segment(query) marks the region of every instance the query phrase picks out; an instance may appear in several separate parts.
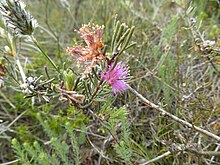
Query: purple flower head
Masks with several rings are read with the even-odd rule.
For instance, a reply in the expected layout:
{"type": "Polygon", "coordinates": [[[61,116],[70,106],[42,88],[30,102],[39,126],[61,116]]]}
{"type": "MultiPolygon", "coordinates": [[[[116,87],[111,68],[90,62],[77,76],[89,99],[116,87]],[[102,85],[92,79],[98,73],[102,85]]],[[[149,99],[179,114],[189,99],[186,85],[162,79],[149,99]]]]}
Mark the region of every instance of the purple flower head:
{"type": "Polygon", "coordinates": [[[103,80],[105,80],[109,86],[111,86],[113,90],[113,92],[115,95],[118,91],[120,94],[128,88],[128,83],[127,85],[126,80],[128,76],[129,72],[129,68],[125,66],[122,62],[118,62],[114,68],[113,69],[114,63],[111,63],[107,68],[105,73],[101,72],[102,81],[103,80]]]}

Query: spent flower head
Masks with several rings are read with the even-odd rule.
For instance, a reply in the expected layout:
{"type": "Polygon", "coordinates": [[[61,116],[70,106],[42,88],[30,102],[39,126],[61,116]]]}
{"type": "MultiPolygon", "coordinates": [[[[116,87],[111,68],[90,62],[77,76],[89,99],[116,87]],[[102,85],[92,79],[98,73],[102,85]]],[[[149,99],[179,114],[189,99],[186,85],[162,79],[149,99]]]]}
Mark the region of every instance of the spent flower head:
{"type": "Polygon", "coordinates": [[[34,90],[36,86],[36,82],[37,78],[35,77],[27,77],[25,83],[21,84],[20,86],[24,93],[29,94],[33,93],[32,92],[31,89],[34,90]]]}
{"type": "Polygon", "coordinates": [[[129,68],[126,66],[121,62],[118,62],[114,68],[114,63],[111,63],[106,69],[105,73],[101,72],[102,81],[103,80],[105,80],[110,87],[111,85],[114,94],[116,94],[118,91],[121,95],[121,93],[127,89],[128,89],[128,85],[126,81],[127,77],[128,79],[129,72],[129,68]]]}
{"type": "Polygon", "coordinates": [[[88,25],[83,25],[78,31],[81,36],[84,40],[86,44],[86,47],[78,46],[77,46],[70,48],[68,47],[66,51],[72,55],[78,55],[79,57],[77,60],[78,66],[81,66],[79,65],[88,61],[88,60],[91,61],[90,65],[88,65],[84,73],[83,74],[85,75],[89,73],[94,65],[98,62],[105,59],[105,57],[102,50],[104,46],[103,42],[102,41],[102,32],[104,27],[102,26],[100,26],[89,23],[88,25]]]}
{"type": "Polygon", "coordinates": [[[4,22],[8,28],[10,28],[15,34],[20,35],[32,35],[37,25],[37,22],[32,16],[25,8],[25,4],[20,0],[2,0],[0,3],[0,13],[2,14],[4,22]]]}

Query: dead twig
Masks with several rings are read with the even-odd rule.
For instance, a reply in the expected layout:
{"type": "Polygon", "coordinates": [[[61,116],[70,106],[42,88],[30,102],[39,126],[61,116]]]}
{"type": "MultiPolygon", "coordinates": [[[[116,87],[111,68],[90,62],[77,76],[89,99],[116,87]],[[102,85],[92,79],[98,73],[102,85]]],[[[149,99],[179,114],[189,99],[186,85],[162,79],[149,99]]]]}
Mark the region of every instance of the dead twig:
{"type": "Polygon", "coordinates": [[[157,105],[148,100],[135,90],[132,87],[128,86],[128,87],[133,94],[135,95],[145,103],[151,107],[152,108],[157,110],[163,114],[164,115],[166,115],[177,122],[188,127],[193,129],[202,134],[210,137],[218,141],[219,143],[220,139],[220,136],[214,134],[197,126],[194,125],[184,120],[177,117],[166,111],[157,105]]]}
{"type": "Polygon", "coordinates": [[[142,165],[147,165],[151,163],[155,162],[171,154],[171,153],[172,152],[168,151],[163,154],[157,157],[146,162],[139,164],[142,165]]]}

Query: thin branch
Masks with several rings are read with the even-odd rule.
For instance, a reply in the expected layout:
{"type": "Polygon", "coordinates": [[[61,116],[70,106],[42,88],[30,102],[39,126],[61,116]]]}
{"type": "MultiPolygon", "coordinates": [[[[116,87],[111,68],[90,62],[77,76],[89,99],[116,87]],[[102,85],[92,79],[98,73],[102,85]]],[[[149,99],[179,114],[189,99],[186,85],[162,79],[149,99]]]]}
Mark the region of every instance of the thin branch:
{"type": "Polygon", "coordinates": [[[21,159],[18,159],[8,162],[0,164],[1,165],[6,165],[13,164],[19,161],[21,159]]]}
{"type": "MultiPolygon", "coordinates": [[[[202,156],[220,156],[220,152],[212,151],[198,151],[194,149],[187,148],[187,149],[182,150],[178,150],[182,152],[185,151],[187,151],[194,154],[202,156]]],[[[172,153],[171,151],[168,151],[163,154],[153,159],[152,159],[140,164],[141,165],[147,165],[151,163],[155,162],[164,158],[172,153]]]]}
{"type": "MultiPolygon", "coordinates": [[[[215,148],[216,153],[219,149],[220,147],[220,145],[217,145],[216,150],[215,148]]],[[[216,156],[212,156],[210,160],[213,161],[215,157],[216,156]]]]}
{"type": "Polygon", "coordinates": [[[4,131],[3,129],[0,133],[0,134],[4,132],[8,129],[20,118],[29,110],[26,110],[23,112],[12,121],[5,129],[4,131]]]}
{"type": "Polygon", "coordinates": [[[210,137],[218,141],[220,141],[220,137],[219,136],[212,133],[199,127],[195,126],[192,124],[184,120],[179,118],[176,116],[175,116],[161,108],[157,105],[151,102],[145,98],[139,93],[131,87],[129,85],[128,87],[133,94],[135,95],[145,103],[149,105],[153,108],[157,110],[163,114],[166,115],[174,120],[179,123],[195,130],[200,133],[210,137]]]}
{"type": "Polygon", "coordinates": [[[144,163],[139,164],[141,165],[147,165],[151,163],[155,162],[171,154],[171,153],[172,152],[168,151],[163,154],[159,156],[144,163]]]}
{"type": "MultiPolygon", "coordinates": [[[[110,133],[103,143],[102,147],[102,151],[105,152],[106,151],[106,147],[111,141],[115,139],[113,135],[110,133]]],[[[122,124],[121,121],[120,123],[116,125],[115,130],[118,131],[122,124]]],[[[98,161],[98,165],[101,165],[102,155],[100,155],[98,161]]]]}
{"type": "Polygon", "coordinates": [[[93,144],[88,135],[87,134],[87,139],[91,145],[95,150],[98,154],[99,154],[104,158],[110,161],[111,161],[110,158],[109,158],[103,154],[106,154],[98,147],[94,144],[93,144]]]}
{"type": "Polygon", "coordinates": [[[193,153],[197,155],[206,156],[220,156],[220,152],[214,151],[196,151],[198,150],[191,149],[187,148],[189,149],[186,149],[186,151],[193,153]]]}

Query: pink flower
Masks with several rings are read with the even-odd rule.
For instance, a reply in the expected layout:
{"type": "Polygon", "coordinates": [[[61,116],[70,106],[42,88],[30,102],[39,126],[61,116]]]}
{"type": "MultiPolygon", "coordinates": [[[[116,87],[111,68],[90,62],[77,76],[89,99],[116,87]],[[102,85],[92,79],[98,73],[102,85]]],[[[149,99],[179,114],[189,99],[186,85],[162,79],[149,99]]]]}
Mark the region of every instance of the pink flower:
{"type": "Polygon", "coordinates": [[[128,88],[128,83],[127,85],[126,80],[128,76],[129,72],[129,68],[125,66],[122,62],[118,62],[114,68],[113,69],[114,63],[110,64],[106,70],[106,72],[104,73],[101,72],[102,81],[103,80],[105,80],[110,87],[111,85],[114,94],[116,94],[118,91],[120,94],[128,88]]]}
{"type": "Polygon", "coordinates": [[[83,25],[78,31],[81,36],[84,40],[87,45],[86,47],[78,46],[73,47],[71,48],[67,48],[66,51],[72,55],[78,55],[79,57],[77,60],[78,66],[79,66],[83,63],[87,62],[89,60],[91,61],[90,66],[89,64],[83,74],[84,75],[88,74],[91,70],[94,65],[98,62],[105,59],[105,57],[102,52],[104,45],[102,41],[102,34],[103,26],[100,26],[89,23],[88,25],[83,25]]]}

